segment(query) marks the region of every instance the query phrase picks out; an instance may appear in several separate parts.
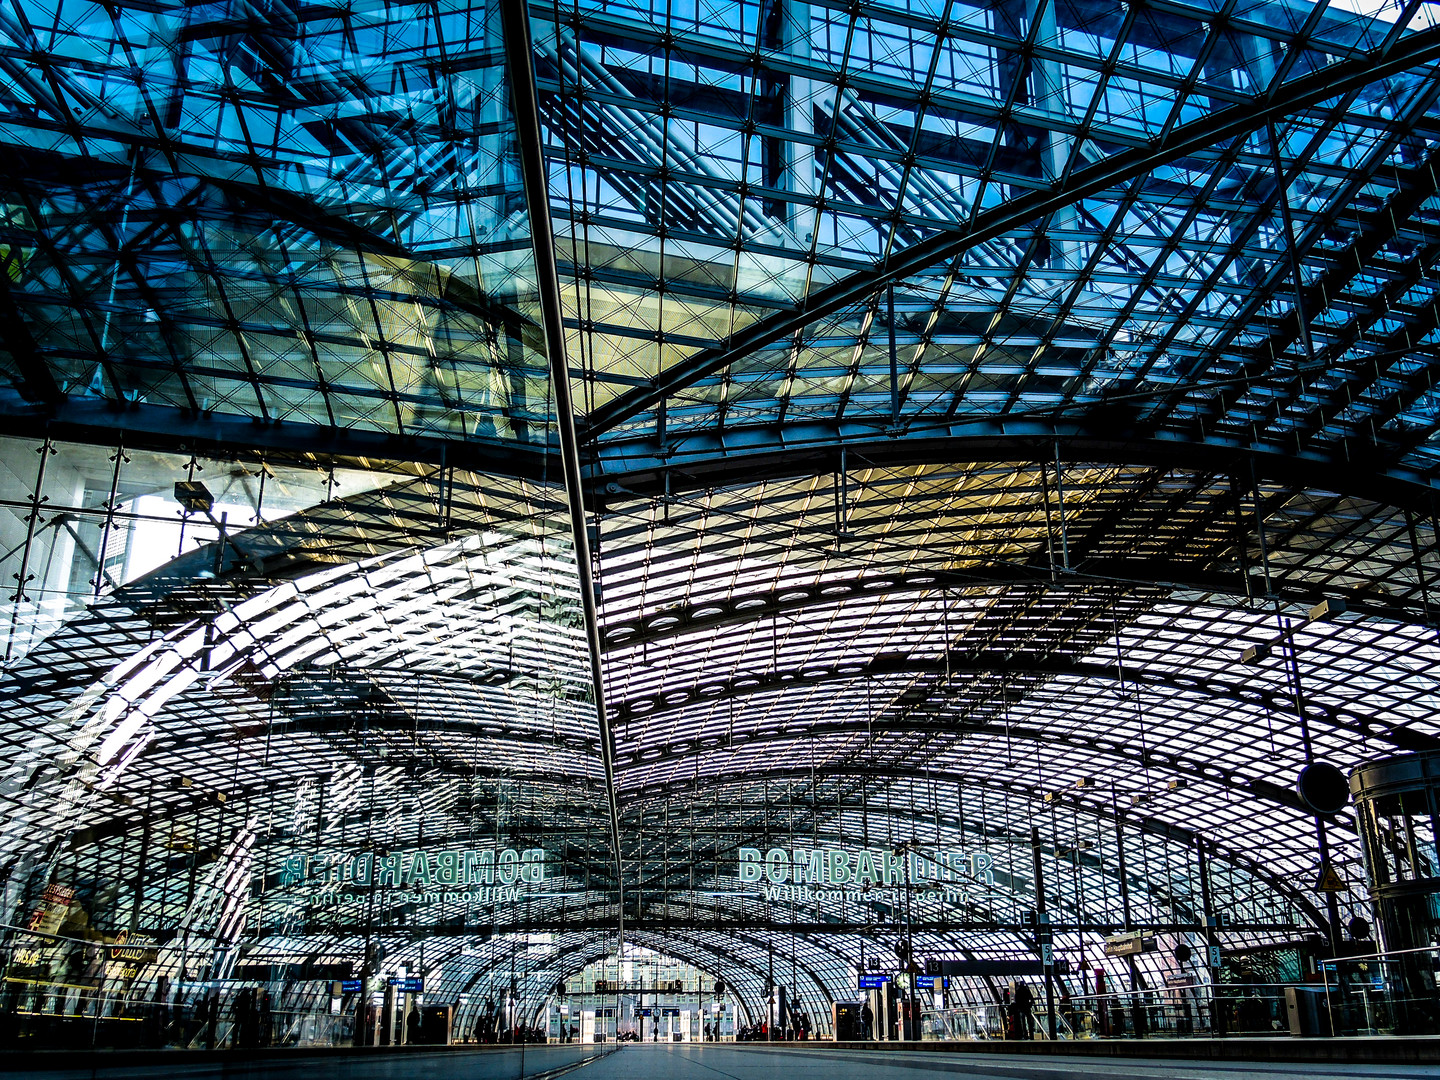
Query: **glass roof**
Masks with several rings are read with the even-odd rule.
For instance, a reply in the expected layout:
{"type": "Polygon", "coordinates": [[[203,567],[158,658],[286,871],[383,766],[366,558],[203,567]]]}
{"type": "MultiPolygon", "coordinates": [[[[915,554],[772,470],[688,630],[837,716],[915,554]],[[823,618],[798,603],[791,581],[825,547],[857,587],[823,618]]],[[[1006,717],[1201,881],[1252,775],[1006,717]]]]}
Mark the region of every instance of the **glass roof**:
{"type": "MultiPolygon", "coordinates": [[[[532,3],[525,63],[498,5],[362,0],[341,5],[20,0],[0,14],[0,563],[5,579],[0,861],[13,869],[2,923],[51,879],[75,884],[74,934],[152,933],[163,972],[202,981],[286,963],[411,964],[467,996],[514,992],[538,1010],[561,980],[634,949],[730,982],[746,1015],[758,1016],[773,963],[817,1018],[905,934],[921,954],[1030,955],[1039,845],[1063,953],[1099,965],[1102,936],[1140,921],[1179,943],[1197,940],[1204,864],[1233,950],[1295,942],[1328,930],[1312,818],[1292,786],[1310,752],[1337,765],[1440,746],[1435,686],[1440,325],[1440,3],[1274,0],[532,3]],[[741,854],[844,849],[986,853],[965,889],[807,895],[741,887],[741,854]],[[1278,656],[1242,666],[1240,653],[1297,625],[1297,679],[1278,656]],[[555,411],[556,371],[574,381],[576,446],[555,411]],[[438,890],[439,856],[475,875],[479,891],[438,890]],[[196,967],[194,937],[235,952],[230,969],[196,967]],[[503,855],[537,851],[536,877],[499,878],[503,855]],[[1339,620],[1305,622],[1324,599],[1345,602],[1339,620]],[[574,452],[582,481],[567,492],[561,457],[574,452]]],[[[1348,810],[1330,820],[1344,918],[1364,910],[1359,846],[1348,810]]],[[[1172,951],[1143,961],[1160,980],[1172,951]]]]}

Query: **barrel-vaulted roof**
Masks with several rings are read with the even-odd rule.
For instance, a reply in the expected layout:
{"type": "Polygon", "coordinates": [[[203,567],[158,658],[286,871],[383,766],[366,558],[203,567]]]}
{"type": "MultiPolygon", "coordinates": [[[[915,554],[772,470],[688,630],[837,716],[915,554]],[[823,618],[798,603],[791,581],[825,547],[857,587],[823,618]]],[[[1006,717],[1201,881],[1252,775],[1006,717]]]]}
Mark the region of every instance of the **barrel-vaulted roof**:
{"type": "MultiPolygon", "coordinates": [[[[432,967],[454,994],[515,992],[537,1007],[568,976],[627,942],[724,976],[753,1016],[778,971],[818,1016],[878,954],[1028,954],[1038,844],[1061,950],[1095,962],[1100,935],[1141,922],[1183,939],[1209,905],[1228,910],[1236,948],[1327,933],[1313,818],[1294,791],[1295,772],[1313,756],[1341,765],[1440,745],[1436,700],[1440,440],[1440,8],[1431,0],[871,0],[265,1],[20,0],[0,11],[0,405],[9,598],[0,781],[0,866],[23,888],[52,873],[86,882],[94,921],[243,945],[244,964],[323,964],[344,956],[432,967]],[[116,519],[122,468],[72,508],[25,448],[76,455],[82,443],[281,469],[305,464],[370,470],[367,484],[306,499],[289,517],[210,524],[134,574],[100,568],[33,634],[32,548],[68,523],[116,519]],[[446,847],[544,848],[549,886],[487,899],[316,900],[284,860],[446,847]],[[738,887],[739,852],[845,847],[988,852],[993,878],[964,895],[806,897],[738,887]],[[1241,652],[1287,634],[1296,644],[1249,665],[1241,652]],[[107,864],[142,868],[106,892],[107,864]]],[[[1364,872],[1345,811],[1327,821],[1337,867],[1357,886],[1364,872]]]]}

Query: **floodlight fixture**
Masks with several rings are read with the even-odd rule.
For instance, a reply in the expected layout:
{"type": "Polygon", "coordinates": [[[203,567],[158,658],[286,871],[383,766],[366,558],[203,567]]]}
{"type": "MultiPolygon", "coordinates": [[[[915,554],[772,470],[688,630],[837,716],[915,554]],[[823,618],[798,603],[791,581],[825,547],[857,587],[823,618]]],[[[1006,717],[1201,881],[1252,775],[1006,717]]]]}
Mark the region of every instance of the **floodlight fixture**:
{"type": "Polygon", "coordinates": [[[1309,610],[1308,621],[1327,621],[1345,613],[1348,609],[1345,600],[1338,598],[1326,598],[1309,610]]]}
{"type": "Polygon", "coordinates": [[[1249,665],[1258,664],[1268,659],[1271,653],[1272,643],[1267,642],[1251,646],[1243,651],[1241,655],[1241,663],[1249,665]]]}

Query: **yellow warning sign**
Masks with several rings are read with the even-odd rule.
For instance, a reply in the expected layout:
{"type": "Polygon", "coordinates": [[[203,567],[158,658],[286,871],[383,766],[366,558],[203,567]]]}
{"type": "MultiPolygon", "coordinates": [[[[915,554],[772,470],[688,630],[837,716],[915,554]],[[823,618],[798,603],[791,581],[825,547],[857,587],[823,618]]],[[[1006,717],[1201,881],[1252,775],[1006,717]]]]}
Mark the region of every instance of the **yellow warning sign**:
{"type": "Polygon", "coordinates": [[[1317,891],[1332,892],[1348,891],[1348,886],[1333,867],[1326,865],[1322,869],[1315,887],[1317,891]]]}

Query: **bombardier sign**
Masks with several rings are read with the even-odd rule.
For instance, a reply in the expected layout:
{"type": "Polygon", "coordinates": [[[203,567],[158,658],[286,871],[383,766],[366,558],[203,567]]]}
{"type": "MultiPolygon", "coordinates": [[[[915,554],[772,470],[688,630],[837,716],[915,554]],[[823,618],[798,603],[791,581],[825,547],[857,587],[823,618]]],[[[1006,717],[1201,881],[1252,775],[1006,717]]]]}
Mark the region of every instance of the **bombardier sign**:
{"type": "Polygon", "coordinates": [[[765,852],[757,848],[741,847],[738,853],[738,875],[740,883],[760,885],[769,900],[813,900],[840,899],[848,894],[914,886],[942,888],[948,899],[963,899],[966,886],[993,884],[993,858],[985,851],[916,850],[907,852],[864,848],[772,848],[765,852]]]}
{"type": "Polygon", "coordinates": [[[542,848],[435,850],[422,849],[383,853],[307,855],[295,854],[282,859],[279,870],[280,883],[289,887],[302,884],[319,889],[310,902],[317,904],[344,904],[364,901],[373,887],[394,891],[391,896],[422,902],[481,904],[518,901],[523,895],[536,895],[534,888],[554,878],[561,862],[542,848]]]}

